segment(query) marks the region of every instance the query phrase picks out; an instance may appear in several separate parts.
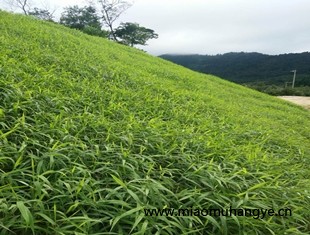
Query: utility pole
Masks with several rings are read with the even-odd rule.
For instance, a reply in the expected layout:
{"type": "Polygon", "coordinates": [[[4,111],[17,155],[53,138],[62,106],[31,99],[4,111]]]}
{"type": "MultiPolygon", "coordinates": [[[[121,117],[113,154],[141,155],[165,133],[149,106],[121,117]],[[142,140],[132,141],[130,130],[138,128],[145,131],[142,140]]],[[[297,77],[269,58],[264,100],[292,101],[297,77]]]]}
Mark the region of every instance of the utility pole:
{"type": "Polygon", "coordinates": [[[290,71],[294,73],[293,77],[292,88],[294,88],[295,84],[296,74],[297,70],[291,70],[293,71],[290,71]]]}

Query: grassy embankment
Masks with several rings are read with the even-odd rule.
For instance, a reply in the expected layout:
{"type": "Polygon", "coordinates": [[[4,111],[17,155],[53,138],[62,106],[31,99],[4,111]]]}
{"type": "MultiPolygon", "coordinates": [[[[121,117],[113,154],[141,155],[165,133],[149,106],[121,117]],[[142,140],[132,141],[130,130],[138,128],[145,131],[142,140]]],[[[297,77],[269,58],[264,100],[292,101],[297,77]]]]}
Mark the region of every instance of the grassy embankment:
{"type": "Polygon", "coordinates": [[[197,73],[134,49],[113,43],[104,39],[88,36],[58,25],[0,11],[0,214],[0,234],[73,234],[143,234],[310,234],[310,135],[309,112],[292,104],[217,78],[197,73]],[[250,217],[173,217],[169,216],[149,217],[144,216],[144,208],[205,208],[230,208],[291,208],[294,216],[285,217],[273,216],[257,219],[250,217]]]}

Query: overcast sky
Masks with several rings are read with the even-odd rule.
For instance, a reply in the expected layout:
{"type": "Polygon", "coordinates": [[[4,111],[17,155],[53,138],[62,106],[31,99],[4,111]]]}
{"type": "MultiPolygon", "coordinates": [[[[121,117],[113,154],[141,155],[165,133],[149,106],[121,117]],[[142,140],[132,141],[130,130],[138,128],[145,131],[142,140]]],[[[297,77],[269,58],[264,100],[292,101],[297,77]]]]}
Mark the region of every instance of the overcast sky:
{"type": "MultiPolygon", "coordinates": [[[[142,47],[145,50],[154,55],[158,55],[166,53],[191,54],[220,54],[228,52],[259,52],[267,54],[298,53],[297,52],[310,51],[310,0],[135,0],[133,6],[126,11],[119,19],[123,22],[137,22],[142,26],[150,28],[159,34],[159,38],[148,41],[148,46],[142,47]]],[[[62,7],[75,5],[84,6],[85,0],[31,0],[40,7],[44,3],[51,8],[57,7],[57,16],[63,11],[62,7]]]]}

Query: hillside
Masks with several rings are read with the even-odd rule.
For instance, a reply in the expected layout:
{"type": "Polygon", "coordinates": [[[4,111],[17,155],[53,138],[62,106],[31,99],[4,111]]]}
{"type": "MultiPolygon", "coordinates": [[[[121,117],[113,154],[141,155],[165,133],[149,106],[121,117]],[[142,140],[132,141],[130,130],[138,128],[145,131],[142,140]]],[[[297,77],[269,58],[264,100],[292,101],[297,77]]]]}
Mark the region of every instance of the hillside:
{"type": "Polygon", "coordinates": [[[58,25],[0,11],[0,202],[0,234],[265,234],[309,234],[310,208],[310,115],[309,111],[285,101],[246,88],[212,76],[198,73],[137,50],[58,25]],[[144,212],[148,209],[170,209],[219,210],[231,208],[241,211],[253,209],[253,214],[246,216],[221,216],[201,214],[182,216],[147,216],[144,212]],[[282,209],[290,209],[293,213],[286,216],[267,215],[260,211],[273,210],[277,212],[282,209]]]}
{"type": "MultiPolygon", "coordinates": [[[[310,52],[285,54],[279,55],[269,55],[258,53],[247,53],[241,52],[239,53],[230,53],[215,55],[171,55],[167,54],[160,57],[194,70],[208,74],[212,74],[220,77],[240,84],[244,84],[262,91],[273,94],[271,91],[272,86],[276,86],[279,88],[284,88],[286,82],[292,82],[293,74],[289,71],[296,69],[297,71],[295,87],[301,87],[297,93],[302,91],[306,95],[310,96],[310,52]]],[[[293,92],[290,89],[288,92],[293,92]]]]}

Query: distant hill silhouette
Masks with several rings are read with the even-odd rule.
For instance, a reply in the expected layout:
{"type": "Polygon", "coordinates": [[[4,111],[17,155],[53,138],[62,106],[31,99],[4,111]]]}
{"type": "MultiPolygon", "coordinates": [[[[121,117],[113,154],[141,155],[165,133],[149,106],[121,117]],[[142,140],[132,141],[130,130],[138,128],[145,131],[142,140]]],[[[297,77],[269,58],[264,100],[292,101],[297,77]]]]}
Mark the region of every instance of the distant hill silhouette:
{"type": "Polygon", "coordinates": [[[250,85],[259,84],[283,86],[284,88],[285,82],[292,81],[293,74],[291,70],[297,69],[296,86],[310,86],[310,53],[308,52],[292,54],[268,55],[254,52],[250,53],[239,52],[239,53],[232,52],[230,53],[215,55],[200,55],[196,54],[190,55],[179,55],[165,54],[160,56],[160,57],[191,69],[197,71],[218,76],[224,79],[232,81],[237,83],[250,85]]]}

